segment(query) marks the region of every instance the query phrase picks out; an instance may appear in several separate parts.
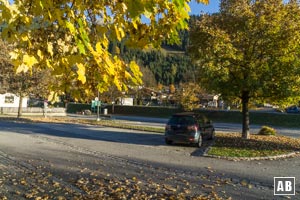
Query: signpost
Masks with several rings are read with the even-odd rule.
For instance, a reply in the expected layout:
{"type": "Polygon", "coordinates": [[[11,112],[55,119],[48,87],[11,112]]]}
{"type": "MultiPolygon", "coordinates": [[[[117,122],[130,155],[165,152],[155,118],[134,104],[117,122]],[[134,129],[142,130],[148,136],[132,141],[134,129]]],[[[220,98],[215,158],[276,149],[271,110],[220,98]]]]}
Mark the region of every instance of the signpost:
{"type": "Polygon", "coordinates": [[[44,118],[47,118],[47,114],[48,102],[47,100],[44,100],[44,109],[43,107],[44,114],[44,118]]]}
{"type": "Polygon", "coordinates": [[[99,99],[99,90],[98,93],[98,97],[95,97],[95,103],[97,107],[97,121],[100,121],[100,111],[99,106],[101,106],[101,101],[99,99]]]}

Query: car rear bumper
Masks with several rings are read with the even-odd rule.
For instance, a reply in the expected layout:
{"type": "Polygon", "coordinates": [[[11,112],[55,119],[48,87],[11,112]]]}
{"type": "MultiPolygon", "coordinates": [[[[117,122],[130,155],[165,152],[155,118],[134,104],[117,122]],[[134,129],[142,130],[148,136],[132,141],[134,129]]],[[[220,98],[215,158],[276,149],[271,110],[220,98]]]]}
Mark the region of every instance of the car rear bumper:
{"type": "Polygon", "coordinates": [[[192,136],[188,136],[174,135],[165,135],[165,139],[168,141],[170,141],[174,143],[190,144],[194,144],[198,143],[198,138],[196,138],[192,136]]]}

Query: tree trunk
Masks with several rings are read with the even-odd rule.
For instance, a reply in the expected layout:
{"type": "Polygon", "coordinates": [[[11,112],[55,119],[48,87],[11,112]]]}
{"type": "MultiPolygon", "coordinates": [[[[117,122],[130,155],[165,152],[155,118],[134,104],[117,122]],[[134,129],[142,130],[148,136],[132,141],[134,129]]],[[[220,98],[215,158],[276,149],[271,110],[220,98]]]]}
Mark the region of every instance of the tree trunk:
{"type": "Polygon", "coordinates": [[[19,119],[22,115],[22,106],[23,96],[21,92],[19,95],[20,96],[19,99],[18,115],[17,116],[19,119]]]}
{"type": "Polygon", "coordinates": [[[249,122],[249,92],[247,91],[243,91],[242,96],[242,109],[243,121],[242,134],[242,138],[247,139],[251,138],[250,137],[249,126],[250,123],[249,122]]]}

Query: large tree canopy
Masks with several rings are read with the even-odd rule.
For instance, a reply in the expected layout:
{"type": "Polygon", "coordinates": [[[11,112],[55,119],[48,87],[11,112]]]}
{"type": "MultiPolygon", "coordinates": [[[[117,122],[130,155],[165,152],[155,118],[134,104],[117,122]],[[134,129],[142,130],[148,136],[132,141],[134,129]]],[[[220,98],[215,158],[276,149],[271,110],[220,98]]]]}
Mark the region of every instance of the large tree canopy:
{"type": "Polygon", "coordinates": [[[249,138],[249,115],[248,108],[249,100],[261,98],[266,99],[280,100],[292,97],[299,96],[300,88],[300,67],[299,63],[300,31],[300,12],[299,3],[293,0],[289,1],[275,0],[221,0],[221,6],[220,13],[209,15],[203,15],[192,27],[191,34],[191,45],[190,52],[194,60],[200,68],[202,84],[207,88],[221,94],[225,97],[232,98],[239,98],[242,100],[243,120],[243,138],[249,138]]]}
{"type": "MultiPolygon", "coordinates": [[[[10,54],[17,72],[30,70],[34,67],[42,66],[52,69],[54,75],[63,75],[66,70],[74,73],[70,76],[75,76],[83,85],[87,93],[94,91],[96,85],[100,92],[107,90],[110,85],[115,85],[120,90],[126,90],[128,84],[139,84],[141,80],[141,74],[139,68],[135,62],[126,63],[117,55],[110,54],[108,50],[110,40],[126,41],[126,45],[144,48],[150,45],[156,47],[160,45],[163,40],[178,42],[178,30],[187,28],[187,23],[189,8],[188,4],[189,0],[153,0],[149,1],[139,0],[64,0],[57,1],[49,0],[14,0],[12,4],[7,0],[0,0],[0,21],[2,32],[2,36],[6,41],[15,44],[15,50],[10,54]]],[[[196,0],[207,4],[209,0],[196,0]]]]}
{"type": "Polygon", "coordinates": [[[13,93],[20,97],[18,113],[18,117],[20,117],[22,113],[22,98],[26,96],[33,95],[42,98],[46,98],[49,94],[48,85],[54,80],[50,76],[49,70],[42,70],[35,68],[30,72],[21,72],[16,74],[10,60],[9,55],[9,51],[13,48],[11,46],[1,40],[0,41],[0,47],[1,51],[0,56],[0,93],[4,93],[8,92],[13,93]]]}

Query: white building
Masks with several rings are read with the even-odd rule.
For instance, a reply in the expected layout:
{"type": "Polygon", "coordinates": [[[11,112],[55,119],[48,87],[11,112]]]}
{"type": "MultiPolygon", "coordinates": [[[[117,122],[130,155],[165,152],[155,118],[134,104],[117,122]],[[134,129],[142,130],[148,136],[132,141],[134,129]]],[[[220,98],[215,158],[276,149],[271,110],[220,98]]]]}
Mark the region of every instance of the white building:
{"type": "Polygon", "coordinates": [[[127,105],[132,106],[133,104],[133,98],[121,98],[121,105],[127,105]]]}
{"type": "MultiPolygon", "coordinates": [[[[10,93],[6,93],[4,94],[0,94],[0,107],[5,108],[9,108],[7,107],[14,108],[18,108],[19,106],[20,97],[17,96],[17,95],[10,93]]],[[[27,103],[28,99],[27,97],[23,97],[22,103],[22,107],[25,108],[27,107],[27,103]]]]}
{"type": "Polygon", "coordinates": [[[200,96],[201,104],[206,107],[213,107],[217,108],[218,106],[219,95],[209,94],[205,94],[200,96]]]}

